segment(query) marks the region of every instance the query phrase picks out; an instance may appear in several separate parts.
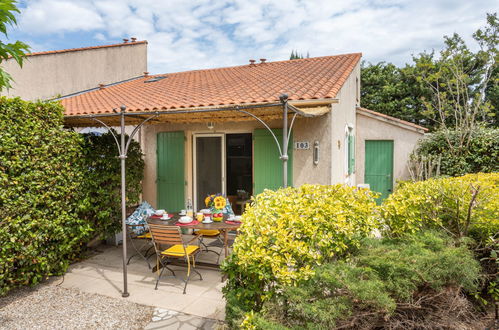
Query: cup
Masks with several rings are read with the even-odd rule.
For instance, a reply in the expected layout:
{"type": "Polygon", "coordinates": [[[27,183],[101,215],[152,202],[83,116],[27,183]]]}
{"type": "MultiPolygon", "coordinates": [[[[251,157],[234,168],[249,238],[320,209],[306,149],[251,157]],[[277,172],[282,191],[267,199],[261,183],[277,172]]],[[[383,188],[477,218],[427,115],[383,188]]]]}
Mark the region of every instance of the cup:
{"type": "Polygon", "coordinates": [[[204,221],[207,222],[211,222],[211,217],[209,216],[204,216],[204,221]]]}
{"type": "Polygon", "coordinates": [[[180,215],[186,215],[186,211],[187,210],[184,209],[180,210],[179,216],[180,215]]]}
{"type": "Polygon", "coordinates": [[[200,222],[202,222],[204,218],[204,214],[200,212],[199,211],[196,215],[196,219],[200,222]]]}

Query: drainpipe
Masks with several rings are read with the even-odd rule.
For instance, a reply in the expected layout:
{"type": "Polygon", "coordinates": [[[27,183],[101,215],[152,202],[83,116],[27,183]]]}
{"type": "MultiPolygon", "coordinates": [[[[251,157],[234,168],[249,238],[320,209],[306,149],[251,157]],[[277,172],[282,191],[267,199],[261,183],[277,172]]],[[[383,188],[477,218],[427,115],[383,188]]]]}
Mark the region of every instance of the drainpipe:
{"type": "Polygon", "coordinates": [[[279,98],[283,105],[283,117],[282,146],[283,144],[282,152],[282,156],[280,157],[283,163],[283,187],[287,189],[288,181],[288,142],[288,94],[282,94],[279,98]]]}
{"type": "Polygon", "coordinates": [[[127,267],[126,263],[127,255],[127,239],[126,216],[126,158],[127,158],[126,154],[127,152],[125,142],[125,114],[126,106],[122,105],[120,108],[121,130],[121,141],[120,156],[119,156],[121,163],[121,198],[122,220],[122,225],[123,241],[122,245],[123,249],[123,290],[122,297],[128,297],[129,293],[127,287],[127,267]]]}

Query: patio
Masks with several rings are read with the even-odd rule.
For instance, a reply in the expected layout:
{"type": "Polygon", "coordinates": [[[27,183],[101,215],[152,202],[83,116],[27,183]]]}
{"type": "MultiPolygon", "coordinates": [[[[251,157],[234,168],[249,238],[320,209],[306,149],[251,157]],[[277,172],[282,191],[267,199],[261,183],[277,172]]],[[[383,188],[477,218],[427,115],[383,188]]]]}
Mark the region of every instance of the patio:
{"type": "MultiPolygon", "coordinates": [[[[72,265],[64,277],[62,287],[79,289],[84,292],[95,293],[140,304],[147,305],[212,319],[221,320],[225,319],[225,302],[221,291],[224,285],[220,271],[216,269],[198,266],[197,270],[202,274],[202,281],[196,276],[191,276],[186,294],[182,294],[184,283],[178,278],[171,277],[166,271],[162,276],[157,290],[155,290],[156,274],[149,270],[145,261],[139,257],[134,257],[128,266],[128,290],[131,295],[127,298],[122,297],[123,280],[122,247],[118,246],[101,245],[97,249],[98,253],[90,258],[72,265]]],[[[198,255],[197,261],[215,263],[217,254],[209,252],[203,252],[198,255]]],[[[180,266],[171,266],[180,278],[186,275],[186,267],[180,266]]],[[[134,255],[135,251],[128,243],[128,256],[134,255]]],[[[153,266],[156,260],[152,256],[150,261],[153,266]]],[[[138,240],[140,245],[148,242],[142,240],[138,240]]],[[[190,239],[191,235],[185,235],[185,239],[190,239]]]]}

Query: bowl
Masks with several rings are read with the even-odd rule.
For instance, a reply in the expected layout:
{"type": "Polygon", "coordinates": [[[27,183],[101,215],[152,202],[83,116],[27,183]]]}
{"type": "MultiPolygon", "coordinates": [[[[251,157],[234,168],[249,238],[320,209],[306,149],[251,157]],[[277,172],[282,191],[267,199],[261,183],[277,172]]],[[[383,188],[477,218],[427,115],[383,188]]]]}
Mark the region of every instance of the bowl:
{"type": "Polygon", "coordinates": [[[162,216],[165,212],[165,210],[164,209],[160,209],[155,211],[155,215],[160,216],[162,216]]]}
{"type": "Polygon", "coordinates": [[[186,223],[190,223],[194,220],[191,217],[187,216],[182,216],[178,221],[179,223],[188,224],[186,223]]]}

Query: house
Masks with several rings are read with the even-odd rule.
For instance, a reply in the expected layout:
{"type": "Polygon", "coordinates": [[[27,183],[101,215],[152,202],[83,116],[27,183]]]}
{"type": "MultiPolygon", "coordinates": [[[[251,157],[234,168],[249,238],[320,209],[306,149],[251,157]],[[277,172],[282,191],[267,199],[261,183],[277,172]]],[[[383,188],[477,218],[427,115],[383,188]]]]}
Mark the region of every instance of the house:
{"type": "Polygon", "coordinates": [[[29,53],[21,68],[13,58],[2,61],[2,67],[13,77],[12,88],[1,91],[1,96],[18,97],[28,101],[45,100],[80,92],[94,88],[101,84],[108,84],[142,76],[147,69],[147,42],[126,39],[123,43],[108,45],[29,53]]]}
{"type": "MultiPolygon", "coordinates": [[[[242,189],[250,194],[257,194],[266,188],[275,189],[282,187],[286,169],[288,185],[298,186],[306,183],[327,184],[341,183],[351,185],[371,182],[370,166],[379,166],[369,157],[364,157],[364,146],[371,148],[371,140],[393,140],[392,159],[398,160],[389,167],[391,184],[406,174],[401,168],[408,153],[399,155],[399,139],[405,139],[404,130],[422,135],[424,130],[375,113],[366,114],[360,108],[360,53],[273,62],[250,60],[249,64],[240,66],[172,73],[151,76],[145,75],[128,81],[102,86],[93,90],[61,98],[65,110],[65,124],[74,127],[95,126],[94,115],[111,127],[119,124],[118,117],[111,117],[122,104],[127,107],[127,124],[137,124],[146,119],[148,123],[141,127],[139,134],[146,166],[143,184],[143,198],[149,201],[157,208],[163,208],[173,212],[185,208],[186,200],[191,199],[196,209],[202,209],[206,194],[220,192],[235,197],[242,189]],[[283,131],[290,126],[288,160],[284,160],[282,149],[283,131]],[[370,127],[383,127],[377,136],[370,132],[370,127]],[[369,161],[366,166],[359,165],[359,159],[369,161]],[[289,107],[289,116],[285,116],[283,110],[289,107]]],[[[403,142],[403,150],[412,150],[417,138],[403,142]]]]}

